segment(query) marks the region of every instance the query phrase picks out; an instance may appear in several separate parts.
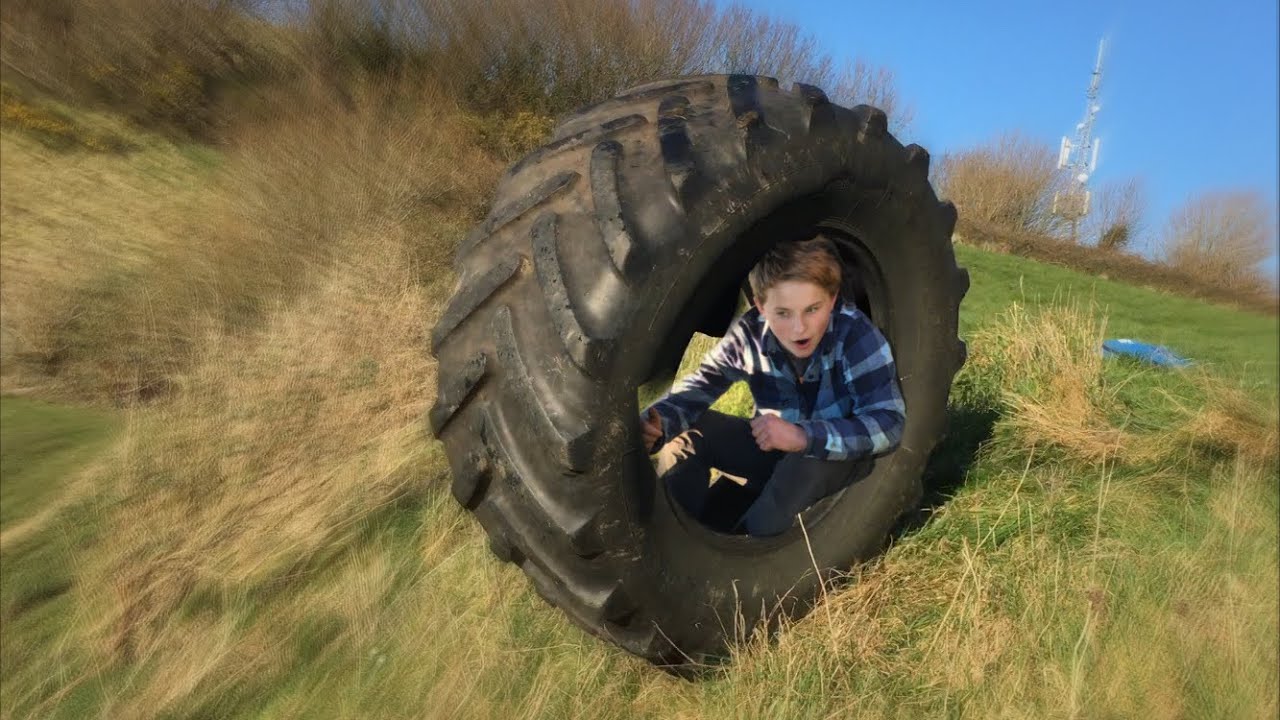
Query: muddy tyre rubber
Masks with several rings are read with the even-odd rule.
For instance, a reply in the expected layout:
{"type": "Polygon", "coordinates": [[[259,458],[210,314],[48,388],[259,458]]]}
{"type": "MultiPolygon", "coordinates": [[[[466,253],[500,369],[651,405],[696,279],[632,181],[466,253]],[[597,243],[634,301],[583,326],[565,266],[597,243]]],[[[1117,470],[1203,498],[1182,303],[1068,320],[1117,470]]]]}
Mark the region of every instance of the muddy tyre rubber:
{"type": "Polygon", "coordinates": [[[749,76],[704,76],[646,84],[564,119],[551,142],[513,165],[502,179],[489,217],[461,243],[456,260],[459,283],[431,336],[438,364],[438,395],[428,421],[449,455],[454,496],[482,524],[497,558],[520,565],[540,595],[588,631],[657,663],[675,665],[716,657],[763,622],[806,612],[820,591],[814,563],[825,573],[848,568],[879,553],[896,520],[919,503],[924,464],[945,430],[949,387],[966,354],[957,334],[957,309],[969,283],[951,248],[955,208],[938,200],[928,181],[928,155],[920,146],[902,146],[887,130],[885,113],[871,107],[840,108],[813,86],[780,89],[774,79],[749,76]],[[837,238],[851,273],[849,290],[888,337],[895,354],[908,417],[899,449],[876,460],[871,475],[809,509],[789,532],[767,539],[718,534],[675,508],[639,444],[637,386],[670,373],[694,330],[719,335],[725,331],[746,272],[773,242],[807,236],[817,227],[837,238]]]}

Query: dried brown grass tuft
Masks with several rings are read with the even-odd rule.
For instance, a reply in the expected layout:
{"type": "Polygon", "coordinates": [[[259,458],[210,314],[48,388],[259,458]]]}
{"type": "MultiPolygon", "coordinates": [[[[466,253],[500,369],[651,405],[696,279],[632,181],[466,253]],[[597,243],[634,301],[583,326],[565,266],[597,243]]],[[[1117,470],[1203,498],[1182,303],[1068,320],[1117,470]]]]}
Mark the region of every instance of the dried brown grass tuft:
{"type": "Polygon", "coordinates": [[[1194,381],[1205,397],[1204,403],[1199,406],[1169,397],[1178,409],[1182,417],[1172,430],[1169,442],[1171,446],[1187,446],[1203,451],[1234,456],[1263,467],[1273,464],[1280,453],[1280,417],[1274,402],[1268,407],[1238,387],[1207,373],[1197,373],[1194,381]]]}
{"type": "Polygon", "coordinates": [[[1277,424],[1275,408],[1264,408],[1242,390],[1206,372],[1184,372],[1185,387],[1176,394],[1165,389],[1158,390],[1177,414],[1154,433],[1130,428],[1127,419],[1143,409],[1127,406],[1118,393],[1129,377],[1107,377],[1101,350],[1106,322],[1093,304],[1059,303],[1032,312],[1016,303],[973,336],[970,371],[995,392],[1005,412],[1000,425],[1017,438],[1018,455],[1036,447],[1057,448],[1089,463],[1121,462],[1134,465],[1172,459],[1185,451],[1237,454],[1259,463],[1273,462],[1277,455],[1277,424]]]}
{"type": "Polygon", "coordinates": [[[1060,303],[1035,312],[1016,303],[973,336],[971,362],[975,372],[996,386],[1006,414],[1001,423],[1018,437],[1022,446],[1059,448],[1092,463],[1122,457],[1132,461],[1148,460],[1160,451],[1137,441],[1136,435],[1112,424],[1111,418],[1116,407],[1115,391],[1105,383],[1101,347],[1105,334],[1105,321],[1099,318],[1095,307],[1060,303]]]}

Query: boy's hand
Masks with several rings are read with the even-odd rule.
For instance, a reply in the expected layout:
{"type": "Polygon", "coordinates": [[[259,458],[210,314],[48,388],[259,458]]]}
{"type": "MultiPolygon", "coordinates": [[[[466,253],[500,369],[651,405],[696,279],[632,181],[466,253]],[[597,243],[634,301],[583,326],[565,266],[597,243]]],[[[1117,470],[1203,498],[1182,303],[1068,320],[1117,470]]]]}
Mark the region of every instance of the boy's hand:
{"type": "Polygon", "coordinates": [[[656,450],[655,445],[661,438],[663,433],[659,416],[655,409],[651,408],[642,423],[642,429],[645,449],[651,453],[656,450]]]}
{"type": "Polygon", "coordinates": [[[752,435],[762,451],[780,450],[786,452],[800,452],[806,449],[808,445],[808,437],[802,428],[773,415],[760,415],[751,421],[752,435]]]}

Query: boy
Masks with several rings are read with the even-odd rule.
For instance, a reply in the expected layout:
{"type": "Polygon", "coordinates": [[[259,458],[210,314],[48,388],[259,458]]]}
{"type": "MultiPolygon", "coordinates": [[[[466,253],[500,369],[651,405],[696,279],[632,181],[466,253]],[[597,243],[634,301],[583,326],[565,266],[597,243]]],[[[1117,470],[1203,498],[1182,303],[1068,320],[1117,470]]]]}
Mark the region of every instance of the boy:
{"type": "Polygon", "coordinates": [[[838,303],[842,269],[833,243],[821,235],[806,241],[781,243],[767,252],[749,275],[755,306],[743,314],[697,369],[642,413],[643,439],[649,451],[662,447],[659,465],[674,497],[695,517],[700,517],[709,498],[710,468],[746,480],[746,489],[760,493],[737,524],[753,536],[775,535],[789,528],[797,514],[819,499],[854,482],[871,457],[894,449],[899,443],[906,415],[889,346],[882,334],[853,303],[838,303]],[[750,421],[707,409],[737,380],[747,381],[756,405],[756,416],[750,421]]]}

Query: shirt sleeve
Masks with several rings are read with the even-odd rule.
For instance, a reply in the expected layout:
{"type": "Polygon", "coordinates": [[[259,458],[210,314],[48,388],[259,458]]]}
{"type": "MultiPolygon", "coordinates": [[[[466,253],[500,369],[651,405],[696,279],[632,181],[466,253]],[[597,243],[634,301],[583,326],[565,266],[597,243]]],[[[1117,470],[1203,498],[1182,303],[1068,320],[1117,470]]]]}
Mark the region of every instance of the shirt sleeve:
{"type": "Polygon", "coordinates": [[[743,360],[745,349],[746,335],[740,320],[704,358],[697,369],[674,384],[671,390],[641,413],[642,418],[647,416],[649,408],[656,410],[660,418],[663,432],[662,443],[666,442],[689,429],[706,410],[737,381],[745,379],[743,360]]]}
{"type": "Polygon", "coordinates": [[[864,329],[857,331],[857,341],[847,343],[843,380],[853,397],[853,411],[851,417],[822,420],[805,420],[797,423],[807,434],[809,441],[804,455],[820,459],[842,460],[882,454],[896,448],[900,442],[905,421],[905,407],[897,381],[896,368],[888,341],[868,319],[863,318],[864,329]]]}

